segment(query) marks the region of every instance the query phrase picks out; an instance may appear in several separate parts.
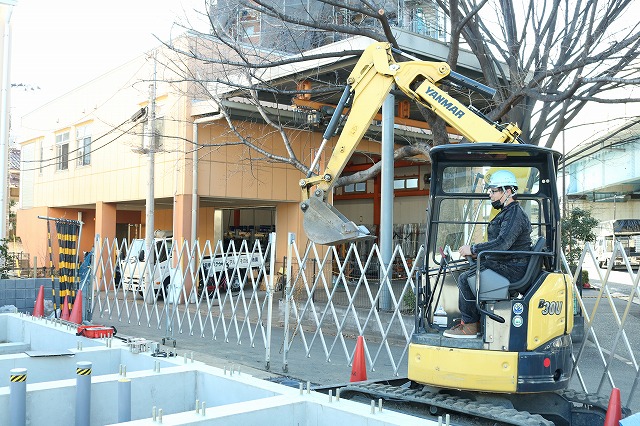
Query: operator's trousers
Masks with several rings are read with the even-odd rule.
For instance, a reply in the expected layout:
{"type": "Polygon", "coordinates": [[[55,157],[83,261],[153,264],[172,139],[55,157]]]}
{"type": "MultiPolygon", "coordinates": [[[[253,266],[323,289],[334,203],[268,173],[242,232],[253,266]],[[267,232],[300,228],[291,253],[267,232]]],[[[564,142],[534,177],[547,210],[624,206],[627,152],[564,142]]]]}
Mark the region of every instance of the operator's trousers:
{"type": "MultiPolygon", "coordinates": [[[[459,297],[458,306],[461,314],[461,318],[464,323],[472,323],[479,322],[481,317],[476,305],[476,299],[467,279],[471,277],[475,277],[476,271],[475,267],[459,274],[457,284],[459,291],[459,297]]],[[[524,276],[527,266],[527,262],[520,259],[494,260],[489,259],[481,261],[480,270],[490,269],[505,277],[512,283],[517,281],[524,276]]]]}

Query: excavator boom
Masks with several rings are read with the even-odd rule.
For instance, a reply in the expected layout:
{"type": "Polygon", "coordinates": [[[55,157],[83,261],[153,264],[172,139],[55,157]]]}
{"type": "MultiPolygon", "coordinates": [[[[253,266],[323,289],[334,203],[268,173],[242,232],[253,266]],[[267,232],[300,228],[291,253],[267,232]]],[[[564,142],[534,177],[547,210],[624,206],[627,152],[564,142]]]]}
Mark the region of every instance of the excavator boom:
{"type": "MultiPolygon", "coordinates": [[[[320,151],[332,136],[342,115],[347,98],[351,98],[351,106],[348,117],[324,172],[316,176],[308,176],[300,181],[303,198],[301,205],[304,217],[303,224],[308,237],[318,244],[332,245],[371,237],[367,229],[350,221],[327,202],[328,196],[358,144],[368,129],[371,122],[394,85],[412,99],[430,109],[471,142],[514,142],[522,131],[514,124],[499,126],[478,115],[440,89],[438,84],[448,79],[455,84],[462,84],[467,87],[483,87],[480,83],[451,72],[449,65],[442,62],[412,61],[396,63],[393,58],[390,43],[374,43],[365,50],[349,76],[344,94],[324,135],[320,151]]],[[[311,168],[315,167],[317,157],[311,168]]]]}

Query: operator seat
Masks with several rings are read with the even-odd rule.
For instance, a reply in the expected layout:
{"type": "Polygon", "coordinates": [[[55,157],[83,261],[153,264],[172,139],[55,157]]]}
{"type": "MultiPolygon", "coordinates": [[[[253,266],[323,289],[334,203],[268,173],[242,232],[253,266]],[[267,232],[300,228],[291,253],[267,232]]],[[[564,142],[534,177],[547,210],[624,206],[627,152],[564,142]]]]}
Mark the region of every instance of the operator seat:
{"type": "MultiPolygon", "coordinates": [[[[539,254],[532,254],[531,256],[524,276],[519,280],[510,284],[509,287],[510,292],[516,292],[524,294],[538,276],[541,270],[544,257],[539,254]]],[[[531,250],[533,252],[541,252],[545,251],[546,245],[546,239],[542,236],[540,236],[531,250]]]]}
{"type": "MultiPolygon", "coordinates": [[[[507,278],[490,269],[486,269],[481,272],[479,301],[490,301],[507,300],[513,295],[524,294],[538,277],[542,269],[544,255],[539,254],[545,251],[546,245],[546,239],[540,236],[531,250],[530,258],[525,273],[522,278],[517,281],[512,283],[507,280],[507,278]]],[[[475,296],[476,290],[476,276],[472,275],[467,281],[475,296]]]]}

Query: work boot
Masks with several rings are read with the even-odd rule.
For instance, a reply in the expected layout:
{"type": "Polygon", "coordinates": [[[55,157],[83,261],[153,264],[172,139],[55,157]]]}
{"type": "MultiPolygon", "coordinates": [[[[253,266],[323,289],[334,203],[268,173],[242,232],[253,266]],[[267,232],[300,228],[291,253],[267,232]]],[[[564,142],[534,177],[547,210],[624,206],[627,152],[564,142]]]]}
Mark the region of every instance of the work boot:
{"type": "Polygon", "coordinates": [[[461,323],[455,326],[450,329],[444,331],[443,336],[453,338],[476,338],[480,331],[480,322],[470,323],[466,323],[462,320],[461,323]]]}

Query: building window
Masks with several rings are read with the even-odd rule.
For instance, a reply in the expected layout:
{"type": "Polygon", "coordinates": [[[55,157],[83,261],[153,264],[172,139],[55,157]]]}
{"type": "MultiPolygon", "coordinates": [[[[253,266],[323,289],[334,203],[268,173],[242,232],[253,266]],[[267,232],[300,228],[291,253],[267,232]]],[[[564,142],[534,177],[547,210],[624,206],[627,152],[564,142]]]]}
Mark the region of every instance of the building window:
{"type": "Polygon", "coordinates": [[[77,152],[77,166],[83,166],[90,165],[91,153],[91,130],[89,125],[85,125],[77,128],[76,130],[77,152]]]}
{"type": "Polygon", "coordinates": [[[257,11],[252,9],[245,8],[240,11],[240,21],[250,22],[254,22],[259,21],[260,17],[260,12],[257,11]]]}
{"type": "Polygon", "coordinates": [[[348,184],[344,186],[343,192],[346,193],[362,192],[366,192],[366,182],[360,182],[358,183],[352,184],[348,184]]]}
{"type": "Polygon", "coordinates": [[[241,41],[258,41],[261,29],[261,12],[246,8],[239,11],[237,27],[237,39],[241,41]]]}
{"type": "Polygon", "coordinates": [[[69,150],[69,131],[56,135],[56,170],[68,170],[69,150]]]}
{"type": "Polygon", "coordinates": [[[407,17],[410,21],[409,27],[411,31],[439,40],[445,41],[447,36],[447,30],[446,26],[447,22],[442,11],[438,6],[435,1],[424,1],[414,7],[409,8],[405,13],[409,13],[407,17]]]}
{"type": "Polygon", "coordinates": [[[411,189],[418,189],[419,187],[418,178],[416,177],[409,177],[405,178],[396,178],[394,181],[394,189],[396,190],[411,189]]]}

